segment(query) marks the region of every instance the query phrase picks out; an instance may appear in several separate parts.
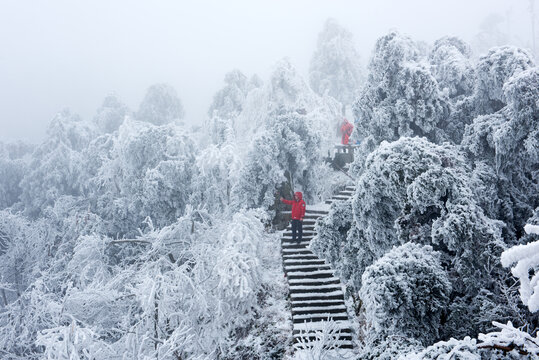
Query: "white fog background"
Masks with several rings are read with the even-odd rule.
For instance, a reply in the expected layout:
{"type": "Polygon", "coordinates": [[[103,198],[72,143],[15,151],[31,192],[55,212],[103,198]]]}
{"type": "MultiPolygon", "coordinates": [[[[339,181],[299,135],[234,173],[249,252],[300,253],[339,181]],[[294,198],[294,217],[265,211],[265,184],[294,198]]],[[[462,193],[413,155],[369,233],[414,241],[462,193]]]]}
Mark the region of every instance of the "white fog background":
{"type": "Polygon", "coordinates": [[[287,56],[301,73],[306,77],[310,59],[315,49],[317,37],[327,18],[332,17],[353,33],[364,67],[368,62],[375,40],[393,28],[416,39],[431,42],[444,35],[457,35],[472,44],[487,16],[498,20],[498,28],[507,35],[509,43],[532,48],[530,0],[389,1],[300,0],[288,1],[84,1],[62,0],[41,1],[1,0],[0,8],[0,140],[24,139],[37,143],[44,137],[46,126],[55,113],[66,107],[86,118],[91,118],[107,94],[115,92],[131,109],[136,109],[149,85],[165,81],[175,87],[185,107],[187,124],[202,125],[213,94],[222,87],[224,74],[236,67],[248,76],[255,73],[264,78],[279,59],[287,56]]]}

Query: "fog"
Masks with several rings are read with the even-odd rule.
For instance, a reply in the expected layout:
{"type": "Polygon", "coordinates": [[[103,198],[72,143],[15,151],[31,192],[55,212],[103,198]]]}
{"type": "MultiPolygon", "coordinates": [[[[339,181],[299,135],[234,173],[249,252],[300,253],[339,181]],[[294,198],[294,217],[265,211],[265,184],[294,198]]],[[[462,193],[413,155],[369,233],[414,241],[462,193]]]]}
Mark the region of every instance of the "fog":
{"type": "Polygon", "coordinates": [[[365,67],[376,39],[391,29],[396,29],[418,40],[430,42],[444,35],[457,35],[472,43],[482,21],[490,14],[495,13],[504,17],[502,29],[508,34],[511,43],[526,47],[531,45],[531,23],[528,0],[434,1],[346,1],[342,0],[322,1],[305,0],[295,1],[91,1],[53,0],[44,2],[13,0],[4,0],[0,4],[0,140],[25,139],[36,143],[43,138],[48,123],[55,113],[67,106],[85,118],[92,118],[106,94],[115,93],[132,109],[136,110],[149,84],[166,81],[176,88],[186,110],[186,121],[190,124],[203,124],[213,94],[222,86],[225,73],[236,67],[249,76],[255,73],[265,79],[278,59],[288,56],[303,75],[307,75],[310,58],[315,49],[317,37],[326,19],[332,17],[353,33],[365,67]]]}

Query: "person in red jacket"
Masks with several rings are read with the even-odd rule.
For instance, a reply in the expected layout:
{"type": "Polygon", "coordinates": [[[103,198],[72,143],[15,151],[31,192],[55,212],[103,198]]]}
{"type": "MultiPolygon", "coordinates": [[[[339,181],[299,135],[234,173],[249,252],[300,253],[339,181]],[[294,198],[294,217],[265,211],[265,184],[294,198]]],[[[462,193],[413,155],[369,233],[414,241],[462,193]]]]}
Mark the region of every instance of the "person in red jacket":
{"type": "Polygon", "coordinates": [[[291,213],[292,217],[292,240],[295,241],[296,239],[296,232],[298,235],[298,241],[301,242],[302,240],[302,224],[304,216],[305,216],[306,204],[302,198],[302,192],[294,192],[294,200],[287,200],[281,197],[281,201],[286,204],[292,205],[292,209],[291,213]]]}
{"type": "Polygon", "coordinates": [[[342,136],[341,143],[344,145],[348,145],[350,134],[351,136],[354,127],[353,126],[345,117],[344,120],[341,126],[341,132],[342,136]]]}

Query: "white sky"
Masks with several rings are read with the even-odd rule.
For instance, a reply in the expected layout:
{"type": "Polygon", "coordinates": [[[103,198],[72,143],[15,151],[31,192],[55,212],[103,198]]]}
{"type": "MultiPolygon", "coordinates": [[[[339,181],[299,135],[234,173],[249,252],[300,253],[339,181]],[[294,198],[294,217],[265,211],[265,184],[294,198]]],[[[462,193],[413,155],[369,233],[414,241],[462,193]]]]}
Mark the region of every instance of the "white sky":
{"type": "Polygon", "coordinates": [[[148,86],[158,82],[168,82],[176,88],[185,107],[188,123],[202,123],[214,93],[223,86],[224,74],[236,67],[249,76],[256,72],[265,80],[276,62],[286,56],[306,76],[310,58],[315,49],[317,37],[326,19],[331,17],[353,32],[363,63],[367,62],[376,39],[391,29],[396,29],[417,39],[431,42],[444,35],[456,35],[470,41],[478,31],[480,22],[489,14],[495,12],[507,17],[507,30],[518,37],[521,44],[529,46],[531,37],[530,20],[527,12],[529,0],[456,0],[450,1],[428,0],[266,0],[177,1],[91,0],[55,0],[41,1],[19,0],[0,0],[0,140],[24,139],[36,142],[43,138],[48,123],[55,113],[67,106],[87,119],[91,118],[107,94],[114,92],[135,111],[148,86]]]}

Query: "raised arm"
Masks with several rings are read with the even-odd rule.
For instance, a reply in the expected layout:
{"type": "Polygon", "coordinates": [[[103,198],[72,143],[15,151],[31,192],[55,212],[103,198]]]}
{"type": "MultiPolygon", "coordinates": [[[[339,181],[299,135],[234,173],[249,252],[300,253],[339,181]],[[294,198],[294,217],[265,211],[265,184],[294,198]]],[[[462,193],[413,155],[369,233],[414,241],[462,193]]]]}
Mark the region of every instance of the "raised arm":
{"type": "Polygon", "coordinates": [[[289,205],[293,205],[293,201],[284,199],[284,198],[279,199],[284,203],[289,205]]]}

